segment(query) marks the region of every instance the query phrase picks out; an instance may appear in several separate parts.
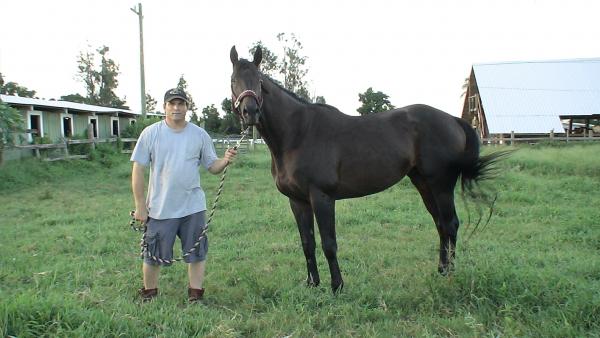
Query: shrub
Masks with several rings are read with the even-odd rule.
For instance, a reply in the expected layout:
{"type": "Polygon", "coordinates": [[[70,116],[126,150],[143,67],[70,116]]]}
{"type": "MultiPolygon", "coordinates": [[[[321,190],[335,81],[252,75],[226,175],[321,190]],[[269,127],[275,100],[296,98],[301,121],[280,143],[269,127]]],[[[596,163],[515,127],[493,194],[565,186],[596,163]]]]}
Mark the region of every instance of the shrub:
{"type": "Polygon", "coordinates": [[[161,121],[160,117],[148,117],[145,119],[141,117],[138,117],[133,125],[131,124],[123,131],[122,136],[124,138],[138,138],[144,128],[154,123],[161,121]]]}

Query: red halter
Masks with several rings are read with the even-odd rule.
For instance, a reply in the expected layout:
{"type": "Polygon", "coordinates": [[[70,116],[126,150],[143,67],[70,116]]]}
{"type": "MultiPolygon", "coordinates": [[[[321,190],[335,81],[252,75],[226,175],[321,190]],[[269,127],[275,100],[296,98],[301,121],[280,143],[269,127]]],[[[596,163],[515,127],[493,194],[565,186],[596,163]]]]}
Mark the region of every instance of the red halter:
{"type": "Polygon", "coordinates": [[[259,107],[259,109],[262,105],[262,99],[252,90],[245,90],[236,98],[235,93],[234,95],[232,91],[232,100],[233,106],[232,108],[235,113],[240,114],[239,110],[239,106],[244,98],[248,96],[253,97],[256,101],[259,107]]]}

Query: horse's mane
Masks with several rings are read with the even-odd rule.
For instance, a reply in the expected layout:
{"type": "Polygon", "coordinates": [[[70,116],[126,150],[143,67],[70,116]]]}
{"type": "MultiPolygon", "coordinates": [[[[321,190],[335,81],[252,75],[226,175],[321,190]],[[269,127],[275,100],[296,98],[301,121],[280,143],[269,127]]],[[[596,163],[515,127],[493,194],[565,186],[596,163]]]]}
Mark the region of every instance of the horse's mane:
{"type": "Polygon", "coordinates": [[[287,94],[294,99],[305,105],[313,105],[325,108],[329,110],[339,111],[337,108],[327,104],[319,103],[315,103],[311,102],[305,98],[302,97],[288,89],[283,86],[280,82],[261,72],[261,77],[269,81],[278,88],[287,94]]]}
{"type": "Polygon", "coordinates": [[[280,82],[261,72],[261,77],[268,80],[277,87],[281,90],[283,91],[296,100],[304,104],[312,104],[312,102],[311,102],[288,89],[283,86],[280,82]]]}

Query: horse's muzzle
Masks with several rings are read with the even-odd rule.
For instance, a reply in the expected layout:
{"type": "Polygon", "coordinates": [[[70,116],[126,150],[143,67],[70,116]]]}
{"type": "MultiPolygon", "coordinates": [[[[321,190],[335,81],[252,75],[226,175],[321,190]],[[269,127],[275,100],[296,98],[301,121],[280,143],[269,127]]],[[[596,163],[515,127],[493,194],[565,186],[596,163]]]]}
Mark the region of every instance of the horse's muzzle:
{"type": "Polygon", "coordinates": [[[261,112],[259,108],[254,105],[250,105],[243,107],[242,118],[242,119],[244,123],[245,124],[249,126],[253,126],[259,123],[261,112]]]}

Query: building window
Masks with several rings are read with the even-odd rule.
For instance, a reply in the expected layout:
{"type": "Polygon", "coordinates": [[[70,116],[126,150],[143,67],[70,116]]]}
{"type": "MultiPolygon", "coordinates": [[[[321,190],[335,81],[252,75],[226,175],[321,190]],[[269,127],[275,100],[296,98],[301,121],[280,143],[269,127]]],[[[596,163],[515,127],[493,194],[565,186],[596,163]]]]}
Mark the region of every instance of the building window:
{"type": "Polygon", "coordinates": [[[92,126],[93,136],[94,138],[98,138],[98,119],[95,117],[90,117],[92,116],[88,117],[89,124],[93,125],[92,126]]]}
{"type": "Polygon", "coordinates": [[[73,137],[73,131],[74,133],[73,125],[73,121],[74,119],[72,114],[63,113],[62,115],[61,113],[61,136],[67,138],[73,137]]]}
{"type": "Polygon", "coordinates": [[[117,117],[111,117],[111,136],[115,136],[116,137],[120,136],[119,123],[119,118],[117,117]]]}
{"type": "Polygon", "coordinates": [[[30,110],[27,114],[27,125],[28,133],[27,138],[29,142],[33,142],[35,137],[43,137],[44,135],[43,126],[43,122],[42,113],[35,113],[30,110]]]}
{"type": "Polygon", "coordinates": [[[474,113],[478,112],[477,111],[478,102],[478,98],[477,94],[475,94],[469,97],[469,112],[474,113]]]}

